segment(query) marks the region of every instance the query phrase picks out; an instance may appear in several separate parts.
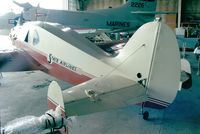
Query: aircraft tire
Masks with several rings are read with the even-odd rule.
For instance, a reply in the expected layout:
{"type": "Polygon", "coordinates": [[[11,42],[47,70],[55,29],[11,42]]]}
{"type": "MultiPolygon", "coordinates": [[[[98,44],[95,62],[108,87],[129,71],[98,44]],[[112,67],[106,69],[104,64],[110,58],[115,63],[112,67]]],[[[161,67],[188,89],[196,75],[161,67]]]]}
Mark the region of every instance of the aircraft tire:
{"type": "Polygon", "coordinates": [[[149,112],[147,111],[146,110],[143,114],[143,118],[144,120],[148,120],[149,116],[149,112]]]}

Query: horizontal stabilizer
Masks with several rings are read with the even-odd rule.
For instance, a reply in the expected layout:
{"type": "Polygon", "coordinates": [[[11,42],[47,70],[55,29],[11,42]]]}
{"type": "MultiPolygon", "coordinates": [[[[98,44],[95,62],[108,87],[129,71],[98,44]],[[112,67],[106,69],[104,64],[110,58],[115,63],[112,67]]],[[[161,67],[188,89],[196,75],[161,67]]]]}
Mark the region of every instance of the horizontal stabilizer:
{"type": "Polygon", "coordinates": [[[52,81],[50,85],[49,85],[47,97],[48,97],[48,108],[51,109],[55,110],[57,106],[59,106],[63,114],[65,113],[64,109],[64,105],[62,91],[60,87],[57,82],[53,81],[52,81]]]}
{"type": "Polygon", "coordinates": [[[48,100],[49,104],[55,104],[54,108],[52,107],[50,108],[55,109],[56,105],[59,105],[63,107],[65,112],[67,116],[78,115],[83,115],[91,113],[103,111],[111,109],[123,107],[131,104],[135,104],[140,103],[146,101],[145,88],[138,83],[118,75],[111,75],[111,76],[95,78],[87,82],[78,85],[68,89],[61,91],[59,87],[57,86],[56,82],[52,82],[49,88],[48,95],[48,100]],[[57,92],[59,93],[54,93],[57,92]],[[63,106],[64,103],[64,108],[63,106]]]}

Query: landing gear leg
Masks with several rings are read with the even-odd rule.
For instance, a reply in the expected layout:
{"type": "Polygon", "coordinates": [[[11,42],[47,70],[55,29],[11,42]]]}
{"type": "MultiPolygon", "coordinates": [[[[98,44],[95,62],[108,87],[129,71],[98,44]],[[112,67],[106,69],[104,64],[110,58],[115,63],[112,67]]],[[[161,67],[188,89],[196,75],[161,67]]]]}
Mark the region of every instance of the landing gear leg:
{"type": "Polygon", "coordinates": [[[144,120],[148,120],[149,118],[149,112],[148,111],[144,111],[144,104],[146,103],[142,103],[142,111],[141,109],[143,117],[144,120]]]}
{"type": "Polygon", "coordinates": [[[149,112],[147,111],[146,110],[143,114],[143,118],[144,120],[148,120],[149,118],[149,112]]]}

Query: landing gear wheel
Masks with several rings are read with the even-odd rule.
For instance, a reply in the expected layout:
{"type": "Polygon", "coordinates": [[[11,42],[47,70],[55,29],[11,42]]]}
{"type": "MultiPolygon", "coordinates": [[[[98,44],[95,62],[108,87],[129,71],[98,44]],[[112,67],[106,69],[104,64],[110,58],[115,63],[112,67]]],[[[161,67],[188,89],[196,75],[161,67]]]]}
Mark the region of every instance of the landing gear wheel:
{"type": "Polygon", "coordinates": [[[144,120],[148,120],[149,116],[149,112],[147,111],[146,110],[143,114],[143,118],[144,120]]]}

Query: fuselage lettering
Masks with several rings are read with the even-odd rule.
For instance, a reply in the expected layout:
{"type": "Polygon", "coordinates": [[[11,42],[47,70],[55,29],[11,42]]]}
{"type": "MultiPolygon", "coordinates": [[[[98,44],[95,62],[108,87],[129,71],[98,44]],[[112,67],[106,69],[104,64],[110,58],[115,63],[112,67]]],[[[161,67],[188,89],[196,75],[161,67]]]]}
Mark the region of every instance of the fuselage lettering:
{"type": "Polygon", "coordinates": [[[106,25],[114,27],[130,27],[130,22],[126,22],[116,21],[106,21],[106,25]]]}
{"type": "Polygon", "coordinates": [[[56,57],[51,54],[49,54],[47,60],[49,64],[55,63],[60,65],[73,71],[77,71],[77,67],[60,59],[56,57]]]}
{"type": "Polygon", "coordinates": [[[131,7],[144,8],[144,3],[135,2],[131,2],[131,7]]]}

